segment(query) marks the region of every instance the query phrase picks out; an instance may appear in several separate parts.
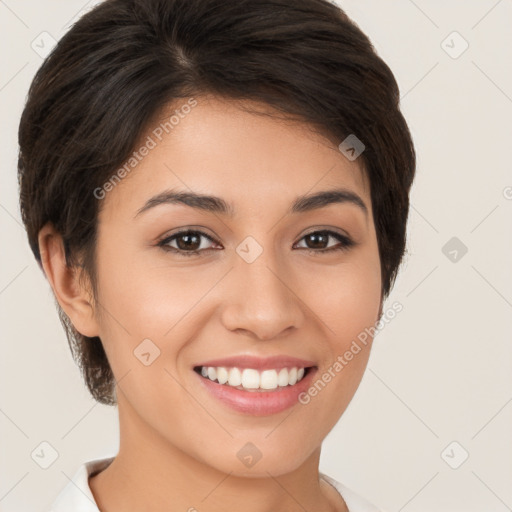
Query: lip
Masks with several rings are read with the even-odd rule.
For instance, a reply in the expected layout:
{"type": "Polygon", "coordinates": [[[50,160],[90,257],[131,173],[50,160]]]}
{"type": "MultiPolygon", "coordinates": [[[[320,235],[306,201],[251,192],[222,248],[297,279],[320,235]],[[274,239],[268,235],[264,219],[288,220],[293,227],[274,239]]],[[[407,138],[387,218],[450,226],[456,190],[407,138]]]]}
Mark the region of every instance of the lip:
{"type": "Polygon", "coordinates": [[[235,367],[244,369],[249,368],[259,370],[274,369],[291,368],[295,367],[300,368],[304,368],[316,366],[315,362],[286,355],[279,355],[268,357],[259,357],[246,354],[219,359],[211,360],[194,365],[194,367],[206,366],[215,367],[235,367]]]}
{"type": "Polygon", "coordinates": [[[204,388],[209,394],[231,409],[244,414],[259,416],[266,416],[279,413],[299,403],[299,396],[309,388],[314,377],[318,370],[318,367],[309,367],[302,380],[294,385],[284,387],[280,390],[264,391],[251,391],[241,390],[225,384],[220,384],[202,376],[200,373],[194,372],[204,388]]]}

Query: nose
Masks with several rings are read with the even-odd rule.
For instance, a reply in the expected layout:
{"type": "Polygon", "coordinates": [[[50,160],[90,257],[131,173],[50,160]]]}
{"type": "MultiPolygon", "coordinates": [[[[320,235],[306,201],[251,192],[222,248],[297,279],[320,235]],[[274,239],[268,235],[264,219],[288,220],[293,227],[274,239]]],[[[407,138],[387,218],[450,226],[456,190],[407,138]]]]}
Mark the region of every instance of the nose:
{"type": "Polygon", "coordinates": [[[284,335],[285,331],[300,327],[304,320],[304,303],[300,297],[300,287],[297,277],[293,275],[290,266],[278,263],[270,251],[265,251],[253,262],[249,263],[240,258],[236,261],[235,266],[230,273],[227,294],[228,299],[224,303],[221,317],[224,325],[228,330],[243,332],[247,335],[262,340],[269,340],[284,335]]]}

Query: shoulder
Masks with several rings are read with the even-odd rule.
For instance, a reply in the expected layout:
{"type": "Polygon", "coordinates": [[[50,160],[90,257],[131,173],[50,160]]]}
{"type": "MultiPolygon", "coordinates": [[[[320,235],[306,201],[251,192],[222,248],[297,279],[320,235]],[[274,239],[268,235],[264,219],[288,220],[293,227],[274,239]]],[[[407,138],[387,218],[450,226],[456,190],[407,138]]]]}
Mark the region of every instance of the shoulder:
{"type": "Polygon", "coordinates": [[[114,459],[114,457],[107,457],[86,462],[80,466],[71,479],[65,486],[57,496],[48,512],[99,512],[98,507],[88,483],[89,476],[106,468],[114,459]]]}
{"type": "Polygon", "coordinates": [[[320,477],[332,485],[342,496],[350,512],[386,512],[383,510],[378,508],[365,499],[354,491],[334,479],[323,473],[319,472],[320,477]]]}

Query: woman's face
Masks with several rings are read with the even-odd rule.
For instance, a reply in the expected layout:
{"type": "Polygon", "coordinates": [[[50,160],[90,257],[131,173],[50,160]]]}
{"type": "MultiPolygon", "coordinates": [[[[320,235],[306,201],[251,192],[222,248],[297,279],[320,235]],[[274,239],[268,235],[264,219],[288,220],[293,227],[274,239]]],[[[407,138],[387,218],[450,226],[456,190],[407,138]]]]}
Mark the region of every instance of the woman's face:
{"type": "MultiPolygon", "coordinates": [[[[198,97],[196,106],[180,109],[188,100],[173,105],[172,111],[161,115],[164,124],[177,108],[180,114],[163,129],[156,123],[140,141],[150,149],[139,151],[136,165],[102,198],[97,245],[98,307],[95,328],[101,338],[116,379],[122,438],[138,444],[138,449],[177,450],[210,467],[236,475],[264,476],[288,473],[310,458],[345,410],[359,384],[367,362],[371,340],[351,357],[344,356],[358,336],[378,320],[381,295],[381,270],[368,181],[359,166],[360,160],[350,161],[334,145],[302,124],[244,112],[233,103],[213,97],[198,97]],[[285,356],[309,361],[315,368],[308,371],[302,381],[281,391],[247,391],[209,381],[193,368],[216,359],[248,355],[263,358],[285,356]],[[364,206],[348,200],[306,202],[305,197],[341,189],[360,198],[364,206]],[[225,212],[213,200],[166,201],[162,195],[171,192],[215,196],[228,207],[225,212]],[[275,393],[286,393],[287,400],[276,400],[275,393]],[[307,392],[320,379],[316,392],[307,392]],[[253,468],[249,457],[259,458],[253,468]]],[[[284,363],[274,362],[269,366],[279,371],[284,363]]],[[[254,372],[247,372],[247,385],[254,372]]],[[[273,372],[265,373],[272,383],[273,372]]]]}

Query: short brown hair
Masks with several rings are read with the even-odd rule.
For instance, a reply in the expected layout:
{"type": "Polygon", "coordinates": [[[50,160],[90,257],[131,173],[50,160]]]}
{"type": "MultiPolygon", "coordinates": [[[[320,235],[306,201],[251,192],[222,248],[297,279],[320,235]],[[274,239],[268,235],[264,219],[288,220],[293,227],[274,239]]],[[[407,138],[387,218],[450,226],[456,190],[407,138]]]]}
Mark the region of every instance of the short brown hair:
{"type": "MultiPolygon", "coordinates": [[[[65,34],[34,76],[20,123],[18,172],[21,212],[32,251],[41,266],[37,233],[49,221],[63,237],[67,265],[82,265],[95,288],[95,248],[100,201],[93,194],[129,156],[151,119],[170,101],[210,92],[231,99],[258,100],[289,116],[314,125],[339,143],[352,133],[366,146],[360,157],[371,186],[372,205],[381,262],[383,299],[389,295],[405,251],[410,188],[415,174],[416,158],[410,132],[399,108],[399,89],[391,70],[377,54],[369,39],[339,7],[327,0],[107,0],[85,15],[65,34]]],[[[101,403],[115,405],[115,381],[99,336],[92,338],[79,334],[57,303],[57,307],[72,351],[92,396],[101,403]]]]}

